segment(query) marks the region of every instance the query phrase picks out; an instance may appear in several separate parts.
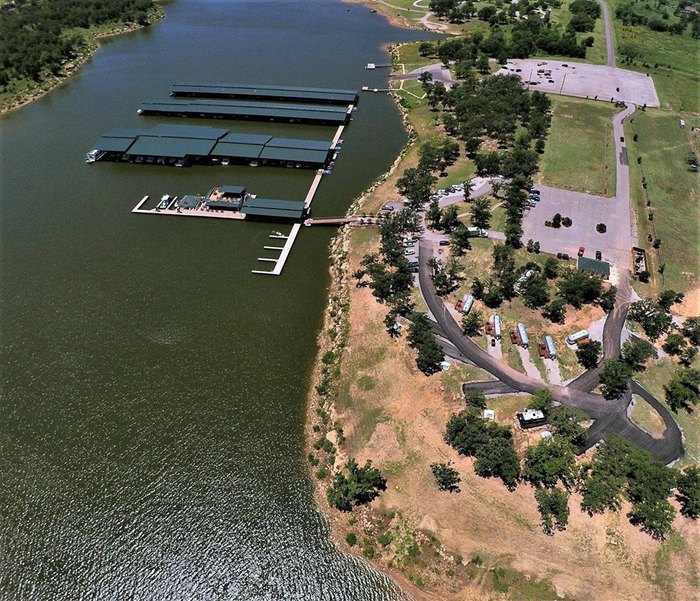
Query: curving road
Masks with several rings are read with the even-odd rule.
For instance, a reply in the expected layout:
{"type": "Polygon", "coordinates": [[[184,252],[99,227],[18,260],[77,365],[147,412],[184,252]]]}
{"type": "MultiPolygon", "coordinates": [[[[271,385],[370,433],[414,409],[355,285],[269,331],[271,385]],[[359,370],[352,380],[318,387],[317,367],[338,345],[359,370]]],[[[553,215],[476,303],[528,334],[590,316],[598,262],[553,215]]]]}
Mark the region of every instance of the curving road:
{"type": "MultiPolygon", "coordinates": [[[[629,392],[622,399],[607,401],[602,396],[572,387],[548,385],[555,401],[580,409],[596,421],[588,431],[587,448],[611,436],[620,435],[649,452],[661,462],[670,463],[683,454],[682,433],[668,411],[652,397],[652,405],[661,415],[666,425],[666,430],[662,438],[653,438],[634,424],[626,413],[631,397],[629,392]]],[[[543,387],[543,383],[517,371],[489,354],[464,335],[436,292],[432,282],[428,261],[434,255],[430,244],[421,240],[419,250],[419,278],[422,293],[428,307],[446,338],[473,363],[495,377],[499,382],[470,383],[465,389],[478,388],[497,394],[514,391],[532,394],[543,387]]]]}

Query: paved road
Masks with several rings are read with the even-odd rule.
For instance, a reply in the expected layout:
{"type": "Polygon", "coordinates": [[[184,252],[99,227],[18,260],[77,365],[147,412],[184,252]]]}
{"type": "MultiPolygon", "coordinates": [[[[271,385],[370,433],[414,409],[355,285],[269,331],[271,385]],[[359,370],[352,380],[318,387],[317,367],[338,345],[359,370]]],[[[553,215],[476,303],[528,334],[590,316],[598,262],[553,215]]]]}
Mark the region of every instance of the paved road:
{"type": "Polygon", "coordinates": [[[599,5],[601,6],[604,24],[606,39],[607,65],[611,67],[616,67],[616,60],[614,42],[614,34],[610,17],[609,8],[604,0],[598,0],[599,5]]]}
{"type": "MultiPolygon", "coordinates": [[[[663,438],[655,439],[638,428],[628,417],[627,410],[630,398],[629,394],[618,400],[608,401],[599,395],[569,387],[549,385],[555,401],[579,408],[596,421],[589,430],[588,447],[601,440],[615,435],[623,436],[665,463],[676,460],[683,452],[681,432],[671,415],[656,400],[667,428],[663,438]]],[[[436,294],[430,275],[429,260],[433,255],[432,243],[421,239],[419,257],[419,277],[422,294],[431,312],[447,339],[477,366],[485,370],[511,389],[532,394],[544,386],[541,381],[530,378],[491,356],[463,334],[441,299],[436,294]]],[[[489,382],[482,384],[487,389],[501,389],[501,385],[489,382]]]]}

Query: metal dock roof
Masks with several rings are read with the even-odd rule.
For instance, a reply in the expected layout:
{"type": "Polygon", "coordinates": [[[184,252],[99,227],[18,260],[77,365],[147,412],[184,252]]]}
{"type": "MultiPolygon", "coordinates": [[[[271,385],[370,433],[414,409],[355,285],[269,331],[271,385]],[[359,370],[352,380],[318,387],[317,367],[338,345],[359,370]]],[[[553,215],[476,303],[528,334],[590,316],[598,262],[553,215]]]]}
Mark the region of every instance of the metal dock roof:
{"type": "Polygon", "coordinates": [[[116,137],[108,134],[100,139],[93,148],[107,153],[107,160],[119,159],[120,154],[129,157],[160,157],[201,160],[222,159],[249,161],[260,159],[265,162],[276,163],[301,163],[297,166],[311,167],[324,166],[330,158],[331,141],[278,138],[265,135],[242,134],[219,128],[162,124],[148,130],[130,132],[132,137],[116,137]]]}
{"type": "Polygon", "coordinates": [[[241,211],[249,216],[258,217],[272,217],[296,220],[301,219],[304,209],[304,201],[297,201],[266,199],[247,197],[244,202],[241,211]]]}
{"type": "Polygon", "coordinates": [[[187,156],[208,156],[216,143],[212,140],[187,138],[167,138],[148,136],[140,136],[129,149],[129,155],[154,156],[180,158],[184,158],[187,156]]]}
{"type": "Polygon", "coordinates": [[[353,90],[326,88],[310,88],[291,86],[267,85],[235,84],[200,83],[181,83],[172,85],[171,96],[217,96],[233,98],[270,98],[294,101],[311,101],[327,103],[354,104],[358,99],[358,92],[353,90]]]}
{"type": "Polygon", "coordinates": [[[205,126],[179,125],[175,124],[159,124],[152,128],[145,134],[141,132],[136,135],[143,135],[163,137],[182,138],[188,138],[208,140],[218,140],[230,131],[224,128],[217,128],[205,126]]]}
{"type": "Polygon", "coordinates": [[[347,108],[334,106],[330,107],[322,107],[298,104],[299,105],[236,101],[190,99],[192,100],[172,98],[164,100],[146,100],[140,105],[139,112],[144,115],[166,115],[187,116],[201,118],[218,118],[291,121],[322,124],[340,124],[345,123],[351,118],[347,108]]]}

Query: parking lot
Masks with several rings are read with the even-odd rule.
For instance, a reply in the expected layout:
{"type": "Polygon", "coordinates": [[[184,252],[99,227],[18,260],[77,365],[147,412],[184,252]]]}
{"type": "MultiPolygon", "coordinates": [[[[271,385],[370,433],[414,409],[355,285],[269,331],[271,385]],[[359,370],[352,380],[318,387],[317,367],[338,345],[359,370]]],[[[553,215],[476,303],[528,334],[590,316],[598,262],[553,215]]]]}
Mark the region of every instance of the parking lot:
{"type": "Polygon", "coordinates": [[[659,102],[652,78],[645,74],[607,66],[549,60],[525,59],[511,59],[498,74],[515,74],[521,77],[525,83],[536,82],[530,89],[559,94],[587,98],[596,98],[608,101],[612,99],[635,104],[639,106],[645,104],[649,107],[659,107],[659,102]]]}
{"type": "Polygon", "coordinates": [[[576,257],[579,247],[585,246],[585,256],[594,257],[596,250],[602,251],[602,259],[621,266],[629,264],[632,241],[629,229],[628,205],[613,198],[607,198],[542,186],[537,186],[541,193],[541,200],[524,213],[522,225],[524,233],[522,239],[524,244],[529,239],[540,242],[541,251],[555,254],[561,252],[576,257]],[[568,227],[553,228],[544,225],[545,220],[551,220],[556,213],[572,218],[572,225],[568,227]],[[595,230],[598,223],[604,223],[608,230],[602,234],[595,230]]]}

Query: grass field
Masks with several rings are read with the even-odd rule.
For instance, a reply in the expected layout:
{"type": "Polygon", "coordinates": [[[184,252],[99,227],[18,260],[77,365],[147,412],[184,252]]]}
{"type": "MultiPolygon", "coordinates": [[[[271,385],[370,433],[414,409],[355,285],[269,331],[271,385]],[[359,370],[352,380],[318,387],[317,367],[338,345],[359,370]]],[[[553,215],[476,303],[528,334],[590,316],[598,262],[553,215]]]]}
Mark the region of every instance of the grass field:
{"type": "Polygon", "coordinates": [[[552,102],[552,124],[540,166],[540,181],[548,185],[606,196],[613,196],[615,188],[614,151],[611,118],[620,110],[607,103],[550,95],[552,102]]]}
{"type": "Polygon", "coordinates": [[[697,151],[697,140],[691,129],[700,125],[698,116],[684,115],[687,127],[680,129],[678,114],[649,109],[635,114],[631,122],[626,123],[626,136],[629,142],[631,192],[638,219],[639,240],[653,258],[654,276],[659,279],[658,268],[661,263],[666,263],[663,281],[657,282],[656,288],[661,286],[684,292],[697,286],[700,275],[700,189],[698,181],[700,174],[689,171],[685,161],[694,144],[697,151]],[[661,246],[658,252],[653,250],[647,239],[648,234],[661,239],[661,246]],[[642,186],[642,176],[646,179],[647,187],[645,192],[642,186]],[[653,222],[646,216],[653,211],[653,222]],[[650,208],[646,207],[647,197],[651,204],[650,208]],[[642,157],[641,166],[637,162],[638,157],[642,157]]]}
{"type": "MultiPolygon", "coordinates": [[[[697,410],[690,414],[682,410],[673,414],[684,435],[685,456],[678,461],[681,466],[700,463],[700,411],[697,410]]],[[[637,375],[636,379],[660,401],[666,405],[663,385],[670,381],[677,366],[671,360],[665,359],[652,364],[643,372],[637,375]]],[[[700,360],[696,360],[694,367],[698,368],[700,360]]]]}
{"type": "MultiPolygon", "coordinates": [[[[700,71],[698,67],[698,40],[692,39],[688,30],[681,36],[663,32],[655,32],[644,26],[625,26],[618,19],[613,19],[617,54],[617,66],[623,68],[650,74],[654,81],[661,107],[668,110],[700,112],[700,71]],[[632,44],[638,53],[631,62],[627,62],[621,50],[632,44]]],[[[616,7],[621,4],[621,0],[606,0],[614,17],[616,7]]],[[[675,18],[671,17],[669,23],[675,22],[675,18]]]]}

